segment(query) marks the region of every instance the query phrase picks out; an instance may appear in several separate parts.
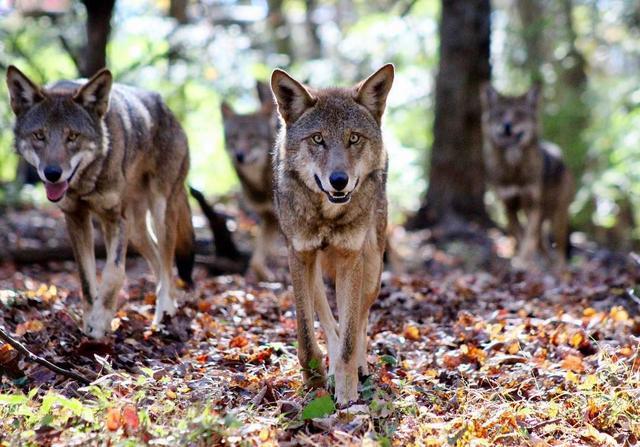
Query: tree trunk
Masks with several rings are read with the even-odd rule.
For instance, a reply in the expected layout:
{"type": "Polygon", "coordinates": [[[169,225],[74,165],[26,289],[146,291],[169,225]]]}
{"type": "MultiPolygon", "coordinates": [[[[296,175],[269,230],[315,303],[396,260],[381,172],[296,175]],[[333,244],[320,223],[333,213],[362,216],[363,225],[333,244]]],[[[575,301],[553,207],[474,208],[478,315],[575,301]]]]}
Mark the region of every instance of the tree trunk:
{"type": "Polygon", "coordinates": [[[111,18],[114,10],[115,0],[81,0],[87,11],[87,21],[86,25],[87,43],[84,53],[84,57],[80,69],[82,77],[90,77],[103,68],[107,66],[106,61],[106,49],[111,29],[111,18]]]}
{"type": "Polygon", "coordinates": [[[548,24],[545,14],[544,2],[540,0],[516,0],[516,8],[522,27],[521,32],[522,42],[526,51],[526,57],[524,61],[524,68],[529,76],[531,83],[543,82],[541,69],[546,59],[546,55],[544,37],[545,30],[548,24]]]}
{"type": "Polygon", "coordinates": [[[317,6],[317,0],[305,0],[305,25],[309,41],[309,58],[314,59],[321,57],[321,41],[318,32],[318,27],[313,17],[313,14],[317,6]]]}
{"type": "Polygon", "coordinates": [[[268,14],[267,21],[271,30],[272,35],[272,39],[275,45],[277,53],[289,55],[290,59],[291,63],[294,58],[290,35],[290,30],[283,11],[284,0],[268,0],[268,14]]]}
{"type": "Polygon", "coordinates": [[[179,23],[183,24],[188,22],[187,8],[188,4],[188,0],[171,0],[169,10],[169,16],[175,18],[179,23]]]}
{"type": "Polygon", "coordinates": [[[412,228],[422,228],[435,225],[449,225],[453,223],[473,221],[484,225],[490,222],[484,206],[485,181],[482,153],[483,140],[481,125],[481,107],[479,93],[481,84],[490,79],[490,0],[442,0],[442,14],[440,26],[440,53],[439,70],[436,81],[435,104],[434,139],[430,162],[429,185],[425,200],[419,211],[407,225],[412,228]]]}

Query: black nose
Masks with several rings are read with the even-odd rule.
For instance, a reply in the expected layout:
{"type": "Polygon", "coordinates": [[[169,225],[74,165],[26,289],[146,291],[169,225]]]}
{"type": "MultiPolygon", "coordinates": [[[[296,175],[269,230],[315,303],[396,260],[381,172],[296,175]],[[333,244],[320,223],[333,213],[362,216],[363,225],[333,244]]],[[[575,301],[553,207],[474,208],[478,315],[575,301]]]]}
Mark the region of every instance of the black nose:
{"type": "Polygon", "coordinates": [[[349,179],[348,175],[342,171],[335,171],[331,173],[329,180],[333,188],[337,191],[341,191],[347,186],[349,179]]]}
{"type": "Polygon", "coordinates": [[[244,153],[236,153],[235,156],[238,163],[243,163],[245,158],[245,157],[244,153]]]}
{"type": "Polygon", "coordinates": [[[505,136],[511,136],[512,134],[512,126],[510,122],[506,122],[505,124],[504,122],[504,127],[503,131],[505,136]]]}
{"type": "Polygon", "coordinates": [[[59,180],[61,176],[63,171],[59,166],[49,165],[44,168],[44,175],[47,180],[51,182],[55,182],[59,180]]]}

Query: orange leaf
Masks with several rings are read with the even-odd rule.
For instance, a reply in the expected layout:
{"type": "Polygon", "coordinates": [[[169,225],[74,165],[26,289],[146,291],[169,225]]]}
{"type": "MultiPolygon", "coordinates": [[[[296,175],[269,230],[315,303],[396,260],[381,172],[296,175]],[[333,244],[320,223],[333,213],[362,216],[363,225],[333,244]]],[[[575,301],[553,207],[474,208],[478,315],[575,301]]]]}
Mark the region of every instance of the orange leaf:
{"type": "Polygon", "coordinates": [[[121,425],[121,414],[119,409],[115,408],[111,408],[107,410],[107,419],[106,423],[107,429],[111,431],[115,431],[119,429],[121,425]]]}
{"type": "Polygon", "coordinates": [[[581,357],[576,355],[569,355],[565,357],[561,363],[563,369],[572,371],[577,372],[584,372],[585,368],[581,357]]]}
{"type": "Polygon", "coordinates": [[[31,320],[17,325],[15,332],[17,336],[22,336],[28,332],[39,332],[44,328],[44,324],[39,320],[31,320]]]}
{"type": "Polygon", "coordinates": [[[151,292],[144,294],[144,303],[147,305],[154,305],[156,302],[156,294],[152,292],[151,292]]]}
{"type": "Polygon", "coordinates": [[[242,335],[239,335],[233,338],[232,338],[229,344],[229,347],[234,348],[242,348],[248,345],[249,341],[248,342],[247,338],[242,335]]]}
{"type": "Polygon", "coordinates": [[[139,427],[139,423],[140,423],[137,411],[135,407],[131,405],[128,405],[123,408],[122,413],[122,417],[123,423],[126,428],[131,431],[137,430],[139,427]]]}
{"type": "Polygon", "coordinates": [[[456,368],[461,364],[461,360],[460,356],[456,355],[449,354],[445,354],[443,357],[443,362],[446,367],[451,369],[456,368]]]}
{"type": "Polygon", "coordinates": [[[420,340],[420,332],[419,330],[416,326],[410,325],[406,327],[405,328],[403,334],[405,338],[409,340],[416,341],[420,340]]]}

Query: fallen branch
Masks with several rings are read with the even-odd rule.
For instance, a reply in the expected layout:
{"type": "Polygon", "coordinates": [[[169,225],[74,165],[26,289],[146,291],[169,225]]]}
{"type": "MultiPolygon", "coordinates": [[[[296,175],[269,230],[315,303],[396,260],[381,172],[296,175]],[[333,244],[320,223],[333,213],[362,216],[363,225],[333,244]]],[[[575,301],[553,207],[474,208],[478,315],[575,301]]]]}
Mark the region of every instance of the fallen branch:
{"type": "Polygon", "coordinates": [[[26,357],[30,361],[37,363],[51,370],[60,375],[73,379],[86,385],[90,385],[91,381],[85,377],[74,372],[64,369],[33,353],[20,342],[12,337],[0,326],[0,339],[4,341],[26,357]]]}

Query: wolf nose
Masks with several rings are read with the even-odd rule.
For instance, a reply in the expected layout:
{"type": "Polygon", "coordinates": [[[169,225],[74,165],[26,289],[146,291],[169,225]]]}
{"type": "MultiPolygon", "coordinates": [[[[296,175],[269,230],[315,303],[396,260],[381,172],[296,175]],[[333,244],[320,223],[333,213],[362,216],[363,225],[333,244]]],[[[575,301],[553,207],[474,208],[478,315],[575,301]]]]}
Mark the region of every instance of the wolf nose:
{"type": "Polygon", "coordinates": [[[54,166],[50,165],[51,166],[46,166],[44,169],[44,175],[47,180],[53,183],[59,180],[62,174],[63,170],[58,166],[54,166]]]}
{"type": "Polygon", "coordinates": [[[342,171],[335,171],[331,173],[329,180],[333,188],[337,191],[341,191],[347,186],[349,179],[348,175],[342,171]]]}
{"type": "Polygon", "coordinates": [[[243,163],[245,158],[245,157],[244,153],[236,153],[236,159],[238,162],[239,163],[243,163]]]}
{"type": "Polygon", "coordinates": [[[511,136],[512,132],[512,127],[511,123],[507,122],[508,123],[504,123],[504,135],[507,136],[511,136]]]}

